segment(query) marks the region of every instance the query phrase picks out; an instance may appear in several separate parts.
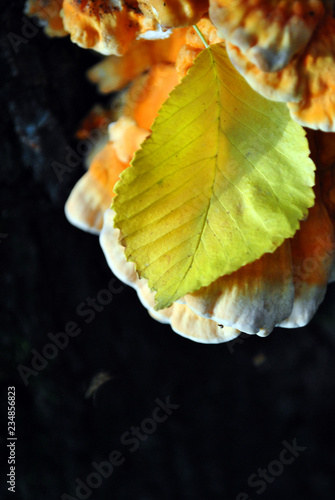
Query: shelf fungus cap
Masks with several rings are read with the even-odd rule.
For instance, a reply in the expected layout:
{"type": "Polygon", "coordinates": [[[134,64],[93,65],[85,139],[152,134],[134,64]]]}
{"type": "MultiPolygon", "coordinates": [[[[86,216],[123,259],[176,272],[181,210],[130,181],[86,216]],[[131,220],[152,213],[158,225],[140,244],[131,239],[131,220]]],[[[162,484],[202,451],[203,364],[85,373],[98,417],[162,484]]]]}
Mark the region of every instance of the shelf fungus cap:
{"type": "Polygon", "coordinates": [[[119,174],[129,165],[120,161],[113,143],[110,140],[101,151],[97,153],[92,162],[89,169],[75,185],[65,205],[65,214],[69,222],[80,229],[96,234],[100,233],[103,223],[103,212],[110,206],[113,195],[113,188],[119,177],[119,174]]]}
{"type": "Polygon", "coordinates": [[[212,0],[210,9],[211,19],[218,29],[218,33],[226,36],[227,51],[232,63],[254,90],[271,100],[286,102],[292,118],[303,126],[328,132],[335,130],[335,20],[332,15],[332,2],[317,0],[296,1],[290,0],[280,2],[260,0],[253,2],[242,0],[212,0]]]}
{"type": "Polygon", "coordinates": [[[318,131],[308,130],[308,138],[311,151],[311,155],[317,166],[316,184],[314,189],[316,194],[314,206],[309,209],[308,217],[300,223],[300,228],[291,240],[292,272],[294,287],[294,297],[293,308],[290,316],[277,325],[286,328],[294,328],[304,326],[311,320],[325,296],[327,284],[334,280],[335,274],[335,240],[334,233],[335,217],[335,206],[332,201],[334,194],[334,178],[332,171],[335,159],[334,134],[318,131]]]}
{"type": "Polygon", "coordinates": [[[184,297],[186,304],[199,315],[205,318],[209,318],[221,324],[238,329],[248,334],[256,334],[263,337],[268,335],[278,323],[288,317],[292,311],[294,296],[294,289],[291,270],[291,255],[289,241],[285,241],[273,254],[265,254],[259,259],[243,267],[231,274],[220,278],[209,285],[184,297]]]}
{"type": "Polygon", "coordinates": [[[63,22],[62,18],[60,13],[62,8],[63,0],[26,0],[24,12],[29,16],[36,16],[40,22],[43,27],[46,34],[51,37],[62,37],[68,35],[68,32],[64,29],[63,22]]]}
{"type": "Polygon", "coordinates": [[[90,69],[87,74],[89,80],[97,84],[100,92],[105,93],[112,92],[120,89],[146,71],[155,67],[155,65],[161,63],[174,65],[179,51],[185,42],[186,28],[179,28],[174,30],[171,36],[166,39],[149,41],[147,40],[135,40],[131,45],[128,51],[121,57],[112,55],[105,58],[90,69]]]}
{"type": "Polygon", "coordinates": [[[334,229],[333,224],[325,207],[318,195],[314,206],[309,210],[309,214],[306,220],[301,222],[301,228],[295,235],[291,242],[292,266],[292,275],[294,286],[294,301],[292,311],[288,318],[278,324],[280,327],[293,328],[304,326],[309,323],[324,298],[326,291],[328,282],[332,281],[332,271],[335,260],[335,246],[334,229]]]}
{"type": "Polygon", "coordinates": [[[149,131],[138,126],[135,120],[129,117],[123,116],[116,122],[109,124],[108,130],[110,139],[114,144],[114,146],[118,159],[123,163],[129,164],[135,152],[139,149],[142,142],[147,138],[150,133],[149,131]]]}
{"type": "Polygon", "coordinates": [[[302,97],[298,102],[294,101],[287,104],[292,118],[303,126],[328,132],[335,132],[335,19],[331,17],[327,17],[320,25],[315,35],[306,50],[300,57],[296,65],[296,71],[299,76],[302,97]]]}
{"type": "Polygon", "coordinates": [[[208,11],[208,0],[165,0],[164,2],[160,0],[138,0],[138,6],[139,8],[147,18],[155,19],[159,24],[161,26],[165,28],[172,28],[188,26],[196,23],[200,19],[202,15],[208,11]]]}
{"type": "Polygon", "coordinates": [[[324,3],[320,0],[306,0],[302,1],[292,0],[259,0],[255,1],[243,0],[211,0],[209,14],[213,24],[217,27],[219,35],[238,48],[247,59],[261,70],[267,72],[278,71],[284,68],[294,56],[303,50],[311,38],[315,29],[325,13],[324,3]]]}
{"type": "Polygon", "coordinates": [[[121,117],[118,121],[109,125],[109,142],[94,157],[88,171],[84,175],[77,183],[73,189],[65,206],[65,213],[68,219],[72,224],[81,229],[98,234],[102,228],[104,211],[110,206],[114,195],[114,187],[119,178],[120,173],[127,167],[134,153],[140,146],[143,141],[148,135],[149,131],[143,129],[137,125],[135,121],[130,118],[125,117],[121,117]]]}
{"type": "Polygon", "coordinates": [[[281,71],[268,73],[262,71],[243,56],[240,50],[235,46],[227,43],[227,52],[233,64],[255,90],[266,97],[273,100],[287,102],[288,107],[292,118],[303,126],[313,129],[319,129],[326,132],[335,132],[335,19],[325,19],[320,25],[311,41],[304,52],[297,56],[281,71]]]}
{"type": "Polygon", "coordinates": [[[227,327],[218,324],[214,321],[203,318],[194,312],[186,305],[175,302],[169,308],[157,311],[154,309],[155,303],[155,295],[148,287],[147,280],[138,278],[134,264],[126,260],[124,248],[120,243],[120,231],[113,226],[114,217],[114,213],[112,209],[107,209],[104,216],[104,223],[103,228],[100,234],[100,243],[106,258],[107,262],[113,273],[117,277],[122,281],[135,289],[141,302],[148,311],[151,316],[158,321],[165,324],[170,324],[172,329],[179,334],[194,341],[202,343],[219,343],[231,340],[239,336],[240,332],[234,328],[227,327]]]}
{"type": "Polygon", "coordinates": [[[63,20],[65,29],[70,33],[73,42],[84,48],[91,48],[105,55],[122,55],[128,50],[133,40],[147,31],[161,31],[154,20],[147,19],[137,8],[137,2],[132,2],[101,0],[64,0],[63,7],[63,20]]]}

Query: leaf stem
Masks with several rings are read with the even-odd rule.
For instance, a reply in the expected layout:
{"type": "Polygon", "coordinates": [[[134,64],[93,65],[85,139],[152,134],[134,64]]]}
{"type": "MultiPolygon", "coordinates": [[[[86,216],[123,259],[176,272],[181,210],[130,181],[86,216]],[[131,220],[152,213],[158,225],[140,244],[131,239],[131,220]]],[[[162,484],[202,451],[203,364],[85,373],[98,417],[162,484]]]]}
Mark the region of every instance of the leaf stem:
{"type": "Polygon", "coordinates": [[[193,25],[193,27],[197,33],[201,40],[207,49],[209,46],[206,41],[203,35],[199,29],[196,25],[193,25]]]}

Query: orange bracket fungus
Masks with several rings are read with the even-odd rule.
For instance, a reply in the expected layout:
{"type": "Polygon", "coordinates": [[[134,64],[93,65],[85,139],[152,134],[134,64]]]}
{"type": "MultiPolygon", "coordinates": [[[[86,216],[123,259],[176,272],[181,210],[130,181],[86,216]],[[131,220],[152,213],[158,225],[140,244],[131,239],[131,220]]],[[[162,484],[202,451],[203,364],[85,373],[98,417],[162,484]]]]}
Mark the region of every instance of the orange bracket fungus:
{"type": "MultiPolygon", "coordinates": [[[[146,1],[118,2],[63,0],[57,16],[58,29],[49,22],[49,31],[68,32],[75,43],[108,56],[88,71],[88,78],[104,93],[119,91],[108,110],[95,112],[94,117],[104,116],[108,123],[108,133],[89,158],[89,168],[73,189],[64,209],[69,221],[78,227],[100,235],[100,243],[112,273],[136,290],[141,302],[154,319],[170,325],[175,332],[198,342],[209,343],[227,342],[243,333],[267,336],[275,327],[294,328],[305,325],[310,321],[324,297],[328,283],[335,278],[335,139],[335,22],[332,2],[327,0],[274,0],[146,1]]],[[[38,2],[28,1],[30,14],[38,14],[38,2]]]]}
{"type": "Polygon", "coordinates": [[[40,22],[44,26],[44,30],[47,35],[51,37],[56,36],[60,37],[68,35],[68,32],[64,29],[63,21],[61,15],[61,11],[63,4],[63,0],[27,0],[25,7],[25,13],[30,16],[35,16],[40,22]]]}
{"type": "Polygon", "coordinates": [[[210,15],[220,35],[225,37],[229,56],[233,64],[255,90],[270,99],[287,102],[292,118],[305,127],[335,132],[334,80],[335,62],[335,20],[333,16],[334,2],[327,0],[308,0],[304,1],[286,0],[280,2],[267,0],[255,2],[244,0],[216,0],[211,2],[210,15]]]}

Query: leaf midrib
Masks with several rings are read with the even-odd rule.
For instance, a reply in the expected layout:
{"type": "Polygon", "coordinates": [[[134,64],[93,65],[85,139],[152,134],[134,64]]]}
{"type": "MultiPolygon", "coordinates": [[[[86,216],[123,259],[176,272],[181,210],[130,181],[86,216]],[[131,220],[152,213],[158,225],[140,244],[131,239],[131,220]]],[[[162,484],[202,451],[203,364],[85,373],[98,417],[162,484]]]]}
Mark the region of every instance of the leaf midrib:
{"type": "MultiPolygon", "coordinates": [[[[214,161],[214,170],[213,181],[211,187],[211,195],[209,199],[206,211],[204,215],[204,220],[201,231],[199,234],[198,241],[190,263],[182,278],[180,279],[179,284],[173,295],[171,296],[170,303],[174,302],[176,300],[175,297],[180,298],[180,294],[179,296],[178,293],[186,277],[191,270],[197,255],[207,223],[208,213],[209,213],[214,195],[214,186],[218,168],[218,154],[216,154],[214,161]]],[[[218,140],[219,132],[221,125],[221,110],[220,87],[219,83],[220,79],[216,66],[216,61],[212,54],[212,50],[210,46],[206,49],[203,49],[209,54],[211,61],[211,66],[213,69],[213,78],[216,84],[217,106],[218,111],[217,122],[218,123],[217,130],[217,139],[216,143],[218,149],[218,140]]],[[[204,114],[206,111],[204,109],[204,114]]],[[[187,293],[191,293],[192,291],[187,293]]]]}

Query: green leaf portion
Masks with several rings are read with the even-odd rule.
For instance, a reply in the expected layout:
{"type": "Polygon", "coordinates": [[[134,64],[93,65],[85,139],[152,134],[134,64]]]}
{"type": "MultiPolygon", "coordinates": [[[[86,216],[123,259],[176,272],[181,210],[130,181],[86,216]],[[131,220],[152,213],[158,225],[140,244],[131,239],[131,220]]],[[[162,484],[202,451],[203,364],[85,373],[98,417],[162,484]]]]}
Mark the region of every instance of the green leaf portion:
{"type": "Polygon", "coordinates": [[[232,66],[222,44],[216,44],[202,51],[184,79],[173,91],[161,110],[152,128],[152,135],[144,142],[132,161],[132,165],[123,172],[117,186],[113,207],[116,213],[115,224],[120,230],[127,258],[135,263],[139,276],[147,278],[151,289],[156,291],[157,309],[167,307],[184,295],[209,284],[221,276],[228,274],[274,250],[286,239],[293,236],[314,201],[314,165],[309,156],[308,144],[303,128],[291,119],[285,104],[269,101],[253,91],[232,66]]]}

